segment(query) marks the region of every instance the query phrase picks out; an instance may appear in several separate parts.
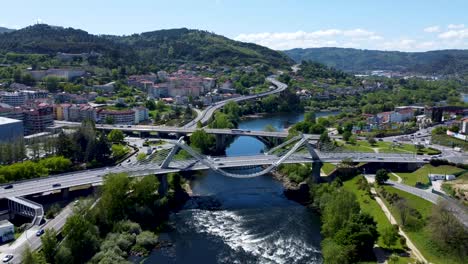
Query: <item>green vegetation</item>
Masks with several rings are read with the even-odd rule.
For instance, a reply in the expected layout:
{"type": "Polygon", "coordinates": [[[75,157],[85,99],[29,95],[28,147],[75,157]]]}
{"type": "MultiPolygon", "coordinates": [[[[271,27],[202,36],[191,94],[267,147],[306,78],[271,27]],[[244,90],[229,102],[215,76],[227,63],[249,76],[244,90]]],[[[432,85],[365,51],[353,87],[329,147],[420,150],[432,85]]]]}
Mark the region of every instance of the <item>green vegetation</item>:
{"type": "Polygon", "coordinates": [[[152,71],[155,65],[160,65],[171,61],[198,62],[222,65],[249,65],[257,63],[263,63],[277,67],[289,65],[291,61],[286,55],[255,44],[234,41],[219,35],[199,30],[179,29],[161,30],[126,36],[93,35],[81,30],[51,26],[43,24],[39,24],[8,33],[0,34],[0,52],[37,53],[54,55],[58,52],[80,53],[94,51],[102,54],[101,58],[96,56],[86,59],[89,64],[114,68],[124,65],[123,73],[130,71],[131,66],[138,71],[152,71]]]}
{"type": "Polygon", "coordinates": [[[114,144],[111,146],[112,156],[114,159],[118,159],[122,157],[128,153],[130,151],[128,147],[124,145],[120,144],[114,144]]]}
{"type": "Polygon", "coordinates": [[[109,141],[113,143],[122,143],[125,137],[122,131],[117,129],[113,129],[107,136],[109,141]]]}
{"type": "Polygon", "coordinates": [[[378,185],[381,185],[385,183],[389,178],[389,177],[388,173],[386,169],[378,169],[375,176],[375,180],[378,185]]]}
{"type": "Polygon", "coordinates": [[[463,50],[446,50],[422,52],[403,52],[391,51],[363,50],[347,48],[310,48],[306,49],[295,49],[283,51],[297,62],[308,60],[319,62],[345,71],[358,72],[373,70],[389,70],[415,72],[426,74],[459,74],[462,72],[468,72],[468,53],[463,50]]]}
{"type": "Polygon", "coordinates": [[[190,137],[190,146],[194,148],[199,150],[200,152],[204,154],[208,154],[213,151],[216,145],[216,140],[214,135],[206,133],[203,129],[199,130],[196,130],[190,137]]]}
{"type": "Polygon", "coordinates": [[[281,164],[278,169],[281,174],[286,175],[291,181],[296,183],[300,183],[308,179],[312,172],[311,169],[311,164],[281,164]]]}
{"type": "Polygon", "coordinates": [[[408,193],[401,191],[389,186],[384,186],[377,190],[379,195],[384,198],[390,209],[393,215],[395,215],[398,223],[405,231],[409,237],[426,259],[432,263],[463,263],[467,252],[466,248],[468,235],[466,231],[450,212],[446,211],[446,205],[435,205],[423,199],[408,193]]]}
{"type": "Polygon", "coordinates": [[[427,185],[430,183],[428,178],[428,174],[457,174],[463,172],[464,170],[455,166],[447,165],[434,166],[430,164],[427,164],[413,172],[409,173],[397,173],[397,175],[401,177],[404,183],[411,186],[415,186],[417,182],[427,185]]]}
{"type": "Polygon", "coordinates": [[[0,183],[11,182],[26,179],[32,179],[32,178],[48,176],[49,174],[65,172],[71,169],[72,162],[68,159],[61,156],[56,156],[42,159],[37,162],[31,161],[26,161],[19,163],[15,163],[11,165],[0,166],[0,183]]]}
{"type": "Polygon", "coordinates": [[[322,169],[324,173],[328,175],[329,174],[336,168],[336,165],[331,163],[323,163],[323,165],[321,169],[322,169]]]}
{"type": "Polygon", "coordinates": [[[378,238],[377,225],[372,216],[362,211],[359,203],[355,194],[342,187],[338,180],[332,183],[316,184],[311,185],[311,198],[313,206],[320,210],[322,222],[322,234],[324,238],[322,242],[322,253],[326,263],[353,263],[373,259],[372,249],[374,244],[378,238]]]}
{"type": "MultiPolygon", "coordinates": [[[[101,198],[94,207],[89,206],[78,208],[78,212],[68,218],[62,231],[64,239],[59,245],[55,232],[48,229],[41,238],[43,243],[43,250],[37,253],[37,259],[45,259],[49,263],[125,263],[129,254],[137,254],[146,255],[154,248],[159,238],[151,230],[157,230],[167,219],[171,208],[184,202],[186,198],[181,187],[182,180],[178,174],[167,175],[170,188],[169,192],[165,195],[158,193],[159,183],[156,177],[152,175],[139,178],[130,179],[127,174],[113,174],[106,177],[103,185],[101,198]]],[[[45,262],[30,262],[34,263],[47,263],[45,262]]]]}
{"type": "Polygon", "coordinates": [[[353,192],[356,196],[359,203],[362,211],[371,215],[377,224],[377,230],[380,235],[378,241],[378,245],[383,248],[387,250],[403,250],[405,246],[404,244],[401,244],[399,240],[394,243],[387,245],[385,240],[387,236],[386,233],[394,228],[378,204],[374,199],[370,193],[370,187],[366,180],[363,176],[357,176],[343,183],[343,188],[348,191],[353,192]]]}
{"type": "Polygon", "coordinates": [[[442,134],[443,135],[437,134],[435,135],[433,134],[431,139],[434,144],[437,144],[452,147],[459,147],[464,151],[468,151],[468,142],[446,135],[442,134]]]}

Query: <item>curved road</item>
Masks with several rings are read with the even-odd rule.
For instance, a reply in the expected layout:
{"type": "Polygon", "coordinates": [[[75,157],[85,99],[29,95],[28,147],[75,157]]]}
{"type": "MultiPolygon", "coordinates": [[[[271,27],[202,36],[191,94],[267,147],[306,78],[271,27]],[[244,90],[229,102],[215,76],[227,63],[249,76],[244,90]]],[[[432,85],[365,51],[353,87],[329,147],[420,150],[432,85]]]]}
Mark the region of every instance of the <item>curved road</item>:
{"type": "Polygon", "coordinates": [[[206,124],[213,114],[217,110],[221,108],[229,102],[231,101],[236,102],[240,102],[246,100],[254,99],[266,96],[284,91],[288,86],[285,84],[275,79],[278,76],[273,75],[266,78],[266,81],[270,82],[275,85],[277,89],[270,91],[253,95],[244,96],[233,98],[218,102],[208,107],[204,110],[193,120],[182,127],[187,128],[195,128],[199,120],[202,124],[206,124]]]}

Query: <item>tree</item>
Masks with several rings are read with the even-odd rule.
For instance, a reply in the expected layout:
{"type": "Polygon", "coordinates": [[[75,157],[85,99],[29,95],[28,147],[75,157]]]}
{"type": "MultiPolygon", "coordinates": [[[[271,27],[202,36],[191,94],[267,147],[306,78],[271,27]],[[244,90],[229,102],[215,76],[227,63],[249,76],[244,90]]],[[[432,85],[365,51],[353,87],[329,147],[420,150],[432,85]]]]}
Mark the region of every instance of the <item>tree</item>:
{"type": "Polygon", "coordinates": [[[395,254],[391,254],[388,259],[390,263],[391,263],[395,264],[399,262],[399,256],[395,254]]]}
{"type": "Polygon", "coordinates": [[[322,219],[323,223],[322,228],[322,233],[327,237],[331,236],[337,232],[346,225],[347,221],[351,221],[351,216],[358,213],[360,209],[355,195],[351,192],[340,189],[338,193],[328,202],[322,214],[322,219]]]}
{"type": "Polygon", "coordinates": [[[314,123],[316,122],[316,116],[314,112],[306,112],[304,115],[304,121],[314,123]]]}
{"type": "Polygon", "coordinates": [[[385,246],[390,247],[396,244],[397,241],[399,237],[398,230],[398,226],[396,225],[392,225],[394,226],[389,226],[384,229],[381,234],[382,240],[385,246]]]}
{"type": "Polygon", "coordinates": [[[149,202],[151,202],[157,191],[159,186],[159,182],[156,176],[152,175],[147,175],[149,176],[145,176],[139,180],[134,180],[133,183],[133,191],[132,195],[135,199],[136,202],[140,204],[149,204],[149,202]]]}
{"type": "Polygon", "coordinates": [[[154,100],[147,100],[145,104],[146,108],[148,108],[149,112],[150,111],[156,110],[156,104],[154,100]]]}
{"type": "Polygon", "coordinates": [[[376,173],[375,180],[379,186],[385,183],[389,178],[389,176],[387,170],[383,169],[379,169],[376,173]]]}
{"type": "Polygon", "coordinates": [[[122,131],[117,129],[113,129],[107,136],[109,141],[115,143],[121,143],[124,139],[125,137],[122,131]]]}
{"type": "Polygon", "coordinates": [[[269,124],[265,126],[263,130],[267,132],[275,132],[278,130],[270,124],[269,124]]]}
{"type": "Polygon", "coordinates": [[[48,263],[54,263],[54,259],[56,251],[58,247],[57,232],[53,229],[46,229],[44,234],[41,236],[42,248],[42,252],[45,258],[48,263]]]}
{"type": "Polygon", "coordinates": [[[352,251],[354,251],[354,246],[345,246],[340,244],[336,242],[332,239],[331,238],[327,238],[323,240],[321,244],[322,248],[322,254],[325,261],[325,263],[334,264],[346,264],[351,263],[350,257],[349,256],[352,251]]]}
{"type": "Polygon", "coordinates": [[[351,132],[346,130],[347,131],[344,131],[342,135],[343,139],[344,140],[348,142],[352,135],[352,134],[351,132]]]}
{"type": "Polygon", "coordinates": [[[101,213],[104,219],[105,223],[111,224],[124,218],[128,202],[127,195],[130,189],[130,181],[129,176],[123,173],[118,174],[112,174],[107,176],[104,181],[102,194],[100,204],[101,208],[103,209],[101,213]]]}
{"type": "Polygon", "coordinates": [[[377,142],[374,137],[371,136],[370,138],[369,136],[367,140],[370,145],[374,146],[377,142]]]}
{"type": "Polygon", "coordinates": [[[201,130],[197,130],[190,136],[190,140],[191,146],[192,146],[198,149],[204,154],[208,154],[210,150],[212,150],[216,144],[216,140],[214,136],[205,132],[203,129],[199,129],[201,130]]]}
{"type": "Polygon", "coordinates": [[[45,84],[46,88],[49,92],[53,93],[57,92],[60,80],[60,79],[54,76],[49,76],[45,78],[45,84]]]}
{"type": "Polygon", "coordinates": [[[83,263],[93,256],[97,250],[99,246],[99,240],[98,231],[97,227],[92,224],[86,219],[84,215],[73,215],[68,218],[64,226],[63,233],[66,238],[63,244],[69,249],[74,263],[83,263]]]}
{"type": "Polygon", "coordinates": [[[27,264],[47,264],[47,263],[44,257],[41,253],[31,251],[30,247],[28,246],[26,246],[22,254],[22,262],[20,263],[27,264]]]}
{"type": "Polygon", "coordinates": [[[432,239],[439,248],[449,252],[454,255],[455,255],[461,260],[466,260],[468,257],[468,232],[460,222],[453,214],[450,210],[450,206],[447,205],[447,202],[443,201],[434,206],[432,210],[428,225],[432,239]]]}

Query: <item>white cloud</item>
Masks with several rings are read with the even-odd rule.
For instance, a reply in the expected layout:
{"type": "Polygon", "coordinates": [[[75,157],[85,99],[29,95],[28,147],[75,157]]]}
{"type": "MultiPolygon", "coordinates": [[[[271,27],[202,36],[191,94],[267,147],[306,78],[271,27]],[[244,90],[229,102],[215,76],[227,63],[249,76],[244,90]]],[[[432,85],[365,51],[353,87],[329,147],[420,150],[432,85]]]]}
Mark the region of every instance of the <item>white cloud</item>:
{"type": "Polygon", "coordinates": [[[441,32],[440,31],[440,27],[438,26],[432,26],[424,28],[424,32],[431,33],[441,32]]]}
{"type": "Polygon", "coordinates": [[[294,32],[263,33],[243,34],[238,35],[235,39],[241,41],[248,42],[252,42],[275,49],[288,49],[298,47],[329,47],[334,46],[361,47],[361,42],[374,41],[382,40],[383,38],[374,32],[358,28],[356,29],[345,30],[337,29],[326,29],[309,32],[300,31],[294,32]]]}
{"type": "Polygon", "coordinates": [[[443,39],[459,39],[468,38],[468,29],[461,29],[459,30],[450,30],[442,33],[438,35],[438,38],[443,39]]]}
{"type": "Polygon", "coordinates": [[[465,27],[465,25],[463,24],[449,24],[448,27],[448,29],[461,29],[465,27]]]}
{"type": "Polygon", "coordinates": [[[340,47],[383,50],[416,51],[423,51],[441,49],[468,49],[468,28],[455,29],[442,31],[440,27],[436,25],[424,29],[425,32],[437,32],[437,34],[422,34],[409,37],[399,36],[392,37],[384,36],[372,31],[360,28],[350,29],[324,29],[308,32],[303,31],[289,32],[270,32],[243,34],[238,35],[235,39],[239,41],[255,43],[264,46],[277,50],[285,50],[295,48],[334,47],[340,47]]]}

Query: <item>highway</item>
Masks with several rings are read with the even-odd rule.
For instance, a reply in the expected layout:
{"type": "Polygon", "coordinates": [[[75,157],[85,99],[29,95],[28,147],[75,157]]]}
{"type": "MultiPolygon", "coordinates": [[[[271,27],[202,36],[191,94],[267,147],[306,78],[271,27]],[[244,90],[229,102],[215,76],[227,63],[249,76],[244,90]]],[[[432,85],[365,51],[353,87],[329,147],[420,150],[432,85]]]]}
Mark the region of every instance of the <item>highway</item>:
{"type": "Polygon", "coordinates": [[[196,128],[197,124],[199,121],[203,124],[206,124],[214,113],[217,110],[223,107],[227,103],[232,101],[235,102],[239,102],[247,100],[255,99],[259,98],[284,91],[287,87],[287,85],[276,80],[274,75],[266,78],[267,81],[275,85],[277,89],[270,91],[253,95],[243,96],[233,98],[218,102],[210,106],[203,110],[201,114],[199,114],[196,118],[185,125],[184,128],[196,128]]]}
{"type": "Polygon", "coordinates": [[[74,205],[70,204],[63,209],[59,214],[42,226],[34,226],[27,230],[11,244],[5,244],[0,247],[0,258],[3,258],[7,254],[11,254],[15,256],[9,263],[21,263],[21,258],[26,246],[30,247],[32,251],[38,250],[41,246],[41,241],[40,237],[36,236],[36,232],[40,229],[53,229],[60,232],[66,222],[67,218],[73,214],[73,206],[74,205]]]}
{"type": "MultiPolygon", "coordinates": [[[[14,188],[8,189],[0,188],[0,199],[8,197],[21,196],[58,191],[65,188],[87,185],[98,185],[102,184],[103,178],[106,174],[125,172],[132,176],[140,176],[152,174],[163,174],[188,170],[204,170],[209,169],[208,164],[196,159],[190,159],[181,161],[172,161],[168,168],[161,168],[155,163],[138,164],[128,167],[118,166],[81,171],[52,176],[17,182],[13,183],[14,188]],[[61,184],[57,187],[55,184],[61,184]]],[[[381,162],[404,163],[412,162],[425,163],[422,156],[414,156],[410,154],[360,153],[318,153],[322,161],[336,163],[341,161],[346,158],[350,158],[357,162],[381,162]]],[[[216,157],[204,158],[210,162],[214,163],[217,168],[231,168],[251,166],[271,165],[277,163],[282,158],[275,155],[256,155],[254,156],[222,157],[216,157]]],[[[284,160],[282,163],[306,163],[313,162],[309,153],[305,154],[297,153],[284,160]]]]}
{"type": "MultiPolygon", "coordinates": [[[[118,129],[122,131],[133,132],[153,132],[181,134],[190,134],[194,132],[199,128],[194,127],[190,128],[179,127],[163,126],[141,125],[118,125],[96,124],[96,129],[103,130],[113,130],[118,129]]],[[[285,138],[289,135],[287,131],[270,132],[264,131],[245,130],[237,129],[216,129],[204,128],[205,132],[210,134],[233,135],[253,136],[264,137],[272,137],[285,138]]],[[[59,121],[55,121],[55,124],[60,125],[72,127],[76,127],[81,126],[81,123],[77,122],[59,121]]],[[[312,135],[312,139],[319,139],[320,135],[312,135]]]]}

